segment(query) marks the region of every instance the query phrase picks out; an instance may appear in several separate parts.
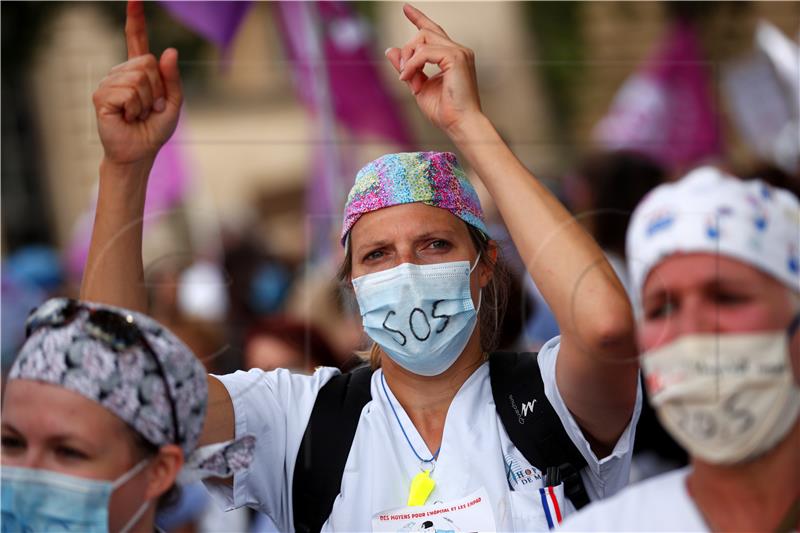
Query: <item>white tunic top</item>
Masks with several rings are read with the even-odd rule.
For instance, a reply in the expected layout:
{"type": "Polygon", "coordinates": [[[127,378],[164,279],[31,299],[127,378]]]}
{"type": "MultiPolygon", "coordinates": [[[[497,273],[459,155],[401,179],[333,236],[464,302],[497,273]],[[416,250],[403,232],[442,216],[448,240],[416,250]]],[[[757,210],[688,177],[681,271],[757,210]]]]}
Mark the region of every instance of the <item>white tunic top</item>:
{"type": "Polygon", "coordinates": [[[593,503],[564,522],[562,528],[566,531],[656,531],[707,532],[708,528],[695,504],[688,494],[686,479],[691,467],[686,467],[647,480],[629,487],[612,498],[601,502],[593,503]]]}
{"type": "MultiPolygon", "coordinates": [[[[371,400],[362,411],[346,465],[339,494],[323,530],[346,531],[444,529],[485,529],[511,531],[548,529],[543,495],[538,489],[543,486],[542,474],[530,465],[510,441],[497,414],[491,390],[488,364],[484,364],[467,379],[452,401],[446,417],[440,454],[431,476],[437,484],[427,500],[433,507],[405,509],[412,477],[420,472],[420,462],[412,452],[386,399],[379,369],[371,377],[371,400]],[[430,520],[414,516],[419,509],[426,510],[430,520]]],[[[248,470],[235,474],[233,487],[216,485],[208,487],[225,501],[228,509],[248,505],[270,516],[281,531],[293,531],[292,502],[292,480],[296,457],[319,389],[339,370],[321,367],[311,376],[293,374],[285,370],[238,372],[217,378],[225,385],[233,401],[236,438],[250,433],[257,438],[256,456],[248,470]]],[[[636,424],[641,408],[641,394],[637,395],[633,417],[609,457],[598,459],[565,405],[556,386],[555,371],[560,342],[558,336],[544,345],[538,357],[546,394],[569,435],[589,464],[580,472],[591,500],[607,497],[619,491],[627,482],[636,424]]],[[[428,458],[432,454],[387,385],[388,395],[410,440],[419,455],[428,458]]],[[[559,502],[550,501],[550,519],[555,504],[563,516],[574,510],[558,486],[554,492],[559,502]]]]}

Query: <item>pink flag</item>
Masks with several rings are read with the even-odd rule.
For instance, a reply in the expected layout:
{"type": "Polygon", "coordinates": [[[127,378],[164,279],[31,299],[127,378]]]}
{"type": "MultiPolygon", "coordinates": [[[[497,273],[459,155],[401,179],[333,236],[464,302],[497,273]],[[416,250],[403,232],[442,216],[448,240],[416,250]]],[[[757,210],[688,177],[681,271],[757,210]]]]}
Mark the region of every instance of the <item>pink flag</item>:
{"type": "MultiPolygon", "coordinates": [[[[292,61],[297,90],[302,101],[316,112],[319,100],[313,96],[313,83],[320,83],[320,78],[311,76],[310,69],[323,68],[335,118],[356,135],[372,135],[395,142],[406,148],[411,144],[410,134],[395,102],[387,90],[375,65],[386,60],[382,56],[376,57],[371,46],[370,29],[346,2],[279,2],[274,4],[287,54],[292,61]],[[307,13],[312,13],[314,18],[310,25],[304,19],[307,13]],[[319,54],[310,43],[312,39],[318,40],[319,54]]],[[[251,5],[250,1],[210,1],[204,2],[164,0],[160,4],[178,20],[224,50],[228,49],[251,5]]]]}
{"type": "Polygon", "coordinates": [[[235,35],[244,17],[251,6],[251,1],[186,1],[164,0],[160,4],[175,18],[191,29],[218,46],[223,52],[227,50],[235,35]]]}
{"type": "Polygon", "coordinates": [[[279,2],[274,4],[287,54],[291,60],[297,92],[306,105],[315,112],[319,112],[318,99],[314,97],[313,83],[319,83],[321,78],[313,74],[312,69],[323,69],[322,75],[326,79],[332,107],[336,119],[357,136],[372,135],[395,142],[406,149],[411,146],[411,137],[397,105],[381,78],[377,65],[385,61],[384,55],[376,56],[372,47],[370,27],[356,15],[346,2],[315,2],[311,3],[279,2]],[[310,25],[306,20],[309,10],[314,17],[310,25]],[[320,55],[315,52],[314,40],[318,40],[320,55]],[[317,32],[316,37],[308,32],[317,32]]]}
{"type": "Polygon", "coordinates": [[[342,124],[354,136],[362,138],[370,136],[395,142],[403,149],[411,149],[411,137],[397,105],[381,77],[377,66],[386,59],[373,53],[370,27],[344,2],[279,2],[274,5],[299,98],[315,117],[318,142],[314,143],[314,155],[307,195],[307,211],[311,222],[311,253],[316,258],[324,258],[330,254],[341,220],[341,210],[359,163],[354,164],[351,145],[339,142],[336,124],[342,124]]]}
{"type": "Polygon", "coordinates": [[[707,64],[703,59],[694,29],[688,22],[679,20],[675,22],[658,51],[640,70],[627,79],[615,97],[609,112],[596,126],[592,136],[607,149],[626,149],[638,151],[648,155],[670,168],[677,169],[687,168],[704,159],[718,155],[721,150],[721,138],[716,101],[712,95],[707,64]]]}

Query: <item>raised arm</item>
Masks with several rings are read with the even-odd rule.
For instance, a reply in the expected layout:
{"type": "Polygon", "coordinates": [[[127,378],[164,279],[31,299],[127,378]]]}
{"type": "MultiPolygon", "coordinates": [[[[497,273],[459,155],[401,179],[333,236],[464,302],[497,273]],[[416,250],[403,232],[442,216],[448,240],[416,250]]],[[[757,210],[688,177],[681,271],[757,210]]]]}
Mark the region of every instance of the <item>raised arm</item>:
{"type": "Polygon", "coordinates": [[[637,368],[632,311],[624,290],[601,250],[564,207],[519,161],[500,137],[480,106],[473,52],[451,40],[442,28],[412,6],[404,5],[404,13],[420,32],[404,47],[387,49],[387,57],[409,87],[426,117],[447,134],[478,174],[492,196],[531,275],[557,319],[562,335],[556,373],[558,388],[566,404],[589,438],[596,453],[601,456],[609,452],[630,420],[637,392],[637,368]],[[427,63],[437,65],[441,71],[430,78],[421,71],[427,63]]]}
{"type": "MultiPolygon", "coordinates": [[[[159,59],[150,53],[142,1],[128,2],[125,29],[129,60],[112,68],[93,95],[99,134],[104,150],[104,156],[100,166],[99,195],[89,255],[81,286],[81,298],[147,312],[146,290],[143,281],[142,244],[142,226],[148,177],[158,151],[175,131],[182,102],[182,90],[175,49],[166,49],[159,59]]],[[[226,390],[218,380],[209,377],[209,403],[201,444],[230,440],[234,435],[234,418],[231,400],[226,390]]]]}
{"type": "Polygon", "coordinates": [[[81,288],[81,298],[146,312],[146,292],[143,282],[142,247],[142,222],[148,177],[158,150],[171,136],[176,126],[182,101],[182,93],[175,49],[167,49],[158,60],[149,50],[142,2],[130,2],[127,9],[126,32],[128,60],[112,68],[93,95],[99,134],[104,150],[104,156],[100,166],[99,194],[91,244],[81,288]]]}

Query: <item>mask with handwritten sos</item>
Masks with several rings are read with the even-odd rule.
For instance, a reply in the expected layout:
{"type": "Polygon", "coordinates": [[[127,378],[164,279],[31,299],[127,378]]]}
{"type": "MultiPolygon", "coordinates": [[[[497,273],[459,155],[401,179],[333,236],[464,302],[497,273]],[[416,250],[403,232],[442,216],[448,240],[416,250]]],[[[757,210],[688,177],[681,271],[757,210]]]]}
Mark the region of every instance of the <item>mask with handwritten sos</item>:
{"type": "Polygon", "coordinates": [[[365,331],[395,362],[410,372],[425,376],[439,375],[454,363],[468,342],[477,323],[477,310],[473,304],[470,289],[470,275],[477,265],[480,255],[473,265],[466,261],[419,265],[405,263],[393,268],[355,278],[353,284],[365,331]]]}
{"type": "Polygon", "coordinates": [[[665,428],[693,456],[714,464],[733,464],[753,459],[770,450],[786,436],[800,413],[800,388],[794,380],[788,343],[800,323],[799,314],[787,331],[685,335],[665,346],[643,354],[641,362],[651,403],[665,428]]]}

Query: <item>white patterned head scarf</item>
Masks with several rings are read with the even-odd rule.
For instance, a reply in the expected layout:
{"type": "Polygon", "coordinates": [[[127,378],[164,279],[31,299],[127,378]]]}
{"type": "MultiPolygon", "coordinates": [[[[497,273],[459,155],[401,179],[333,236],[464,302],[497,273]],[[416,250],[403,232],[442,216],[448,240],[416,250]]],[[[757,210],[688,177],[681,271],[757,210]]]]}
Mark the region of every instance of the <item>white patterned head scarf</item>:
{"type": "Polygon", "coordinates": [[[630,276],[636,298],[640,300],[643,287],[650,271],[666,258],[676,253],[711,253],[727,256],[752,266],[772,276],[795,291],[800,290],[800,206],[796,197],[787,191],[773,187],[759,180],[742,181],[716,168],[706,166],[694,170],[677,182],[659,186],[643,199],[634,212],[627,233],[626,252],[630,276]]]}
{"type": "MultiPolygon", "coordinates": [[[[158,447],[168,444],[176,444],[182,448],[188,468],[195,468],[192,459],[204,424],[208,394],[206,371],[190,349],[172,333],[152,319],[140,313],[116,307],[60,298],[47,301],[31,313],[27,322],[28,338],[19,353],[9,374],[9,380],[24,379],[54,384],[77,393],[99,404],[120,418],[150,443],[158,447]]],[[[252,438],[232,449],[252,448],[252,438]]],[[[221,451],[222,455],[234,456],[229,449],[221,451]]],[[[212,459],[205,454],[204,459],[219,462],[219,458],[212,459]]],[[[218,468],[217,476],[228,471],[218,468]]],[[[238,463],[249,462],[236,456],[238,463]]]]}

